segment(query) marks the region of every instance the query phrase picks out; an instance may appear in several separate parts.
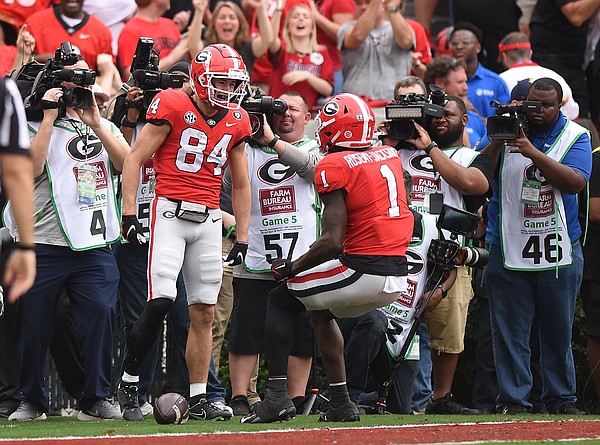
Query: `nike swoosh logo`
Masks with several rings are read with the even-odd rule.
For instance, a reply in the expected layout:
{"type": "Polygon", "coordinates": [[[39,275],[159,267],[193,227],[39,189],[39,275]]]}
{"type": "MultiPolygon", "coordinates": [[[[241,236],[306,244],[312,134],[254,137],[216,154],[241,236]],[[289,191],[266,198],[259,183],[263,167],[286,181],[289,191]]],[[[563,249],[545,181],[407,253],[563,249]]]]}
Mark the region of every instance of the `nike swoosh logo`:
{"type": "Polygon", "coordinates": [[[214,223],[221,220],[221,218],[215,218],[217,219],[213,218],[212,217],[212,222],[214,223]]]}
{"type": "Polygon", "coordinates": [[[91,37],[89,34],[80,34],[79,37],[81,39],[87,39],[91,37]]]}
{"type": "Polygon", "coordinates": [[[236,123],[232,123],[226,122],[225,125],[227,127],[231,127],[237,125],[236,123]]]}

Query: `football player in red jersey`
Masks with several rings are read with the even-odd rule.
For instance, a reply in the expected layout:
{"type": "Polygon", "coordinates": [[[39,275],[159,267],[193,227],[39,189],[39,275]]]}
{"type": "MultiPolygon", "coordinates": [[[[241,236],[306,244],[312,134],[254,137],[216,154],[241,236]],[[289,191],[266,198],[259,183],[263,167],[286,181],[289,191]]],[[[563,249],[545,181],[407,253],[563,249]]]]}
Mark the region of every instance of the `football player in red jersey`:
{"type": "Polygon", "coordinates": [[[248,115],[240,106],[249,78],[240,54],[224,43],[205,47],[193,60],[190,75],[195,90],[192,97],[180,90],[168,89],[158,93],[148,108],[145,124],[123,166],[123,236],[131,243],[145,243],[145,237],[135,215],[135,199],[141,165],[153,155],[156,178],[155,197],[151,207],[148,270],[148,304],[132,329],[127,345],[128,352],[118,396],[125,420],[143,420],[136,393],[140,367],[143,359],[152,346],[170,306],[176,295],[176,278],[183,271],[189,304],[190,328],[186,349],[186,359],[190,380],[190,417],[201,419],[228,419],[232,415],[206,401],[206,389],[212,342],[211,324],[222,277],[220,191],[223,171],[228,161],[232,176],[232,200],[236,216],[237,240],[226,262],[230,264],[240,264],[247,249],[247,235],[251,201],[247,162],[244,147],[252,135],[248,115]]]}
{"type": "Polygon", "coordinates": [[[289,419],[295,415],[295,408],[287,393],[287,361],[291,345],[290,333],[291,315],[296,312],[309,309],[330,386],[330,405],[322,420],[337,421],[359,421],[358,407],[350,400],[345,381],[344,340],[335,321],[335,317],[355,317],[394,301],[406,288],[407,264],[405,253],[413,232],[413,216],[408,208],[403,178],[402,162],[396,150],[390,146],[372,147],[375,115],[362,99],[351,94],[339,94],[325,103],[316,120],[321,149],[327,153],[316,167],[314,182],[324,205],[322,234],[306,253],[293,262],[286,259],[273,260],[271,270],[278,281],[287,281],[270,292],[265,327],[265,337],[270,339],[267,346],[269,378],[266,396],[255,412],[243,418],[241,423],[261,423],[289,419]]]}

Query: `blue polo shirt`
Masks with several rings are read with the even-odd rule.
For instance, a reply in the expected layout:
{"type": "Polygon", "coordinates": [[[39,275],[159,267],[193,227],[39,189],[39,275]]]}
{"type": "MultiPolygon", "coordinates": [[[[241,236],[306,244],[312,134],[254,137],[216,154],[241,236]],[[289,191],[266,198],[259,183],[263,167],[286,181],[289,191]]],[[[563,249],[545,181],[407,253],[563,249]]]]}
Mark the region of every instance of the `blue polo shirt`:
{"type": "Polygon", "coordinates": [[[467,95],[469,100],[477,110],[482,118],[486,118],[495,114],[495,109],[490,105],[490,101],[495,100],[502,104],[506,104],[510,102],[510,92],[504,80],[496,73],[484,67],[480,62],[476,71],[467,81],[468,89],[467,95]]]}
{"type": "Polygon", "coordinates": [[[477,113],[469,109],[467,113],[469,118],[466,128],[467,133],[469,137],[470,145],[472,148],[487,134],[487,130],[485,124],[477,113]]]}
{"type": "MultiPolygon", "coordinates": [[[[592,164],[591,141],[588,133],[584,133],[575,141],[562,160],[561,164],[568,166],[580,173],[588,181],[590,177],[592,164]]],[[[500,246],[499,233],[500,228],[499,209],[499,188],[498,179],[495,178],[492,185],[493,195],[489,203],[487,212],[488,216],[488,223],[486,231],[486,242],[500,246]]],[[[583,234],[578,219],[578,195],[562,193],[565,210],[568,233],[573,243],[583,234]]],[[[559,118],[548,135],[544,133],[539,134],[530,139],[533,145],[544,153],[550,148],[561,134],[564,127],[567,123],[567,118],[560,112],[559,118]]],[[[501,148],[500,157],[504,156],[505,151],[501,148]]]]}

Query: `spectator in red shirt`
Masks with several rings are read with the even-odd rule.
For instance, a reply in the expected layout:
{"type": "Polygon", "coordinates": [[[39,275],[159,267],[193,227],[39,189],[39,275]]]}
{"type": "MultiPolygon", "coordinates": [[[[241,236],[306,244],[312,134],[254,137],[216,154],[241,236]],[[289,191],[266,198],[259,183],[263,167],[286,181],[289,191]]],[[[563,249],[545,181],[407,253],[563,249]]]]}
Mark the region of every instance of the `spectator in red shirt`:
{"type": "MultiPolygon", "coordinates": [[[[273,66],[269,94],[277,98],[287,91],[294,90],[298,92],[307,100],[310,111],[315,111],[319,97],[329,97],[333,91],[333,65],[327,50],[318,45],[316,39],[316,23],[314,15],[309,7],[302,5],[295,5],[289,12],[285,20],[282,38],[275,39],[269,49],[269,60],[273,66]]],[[[278,9],[274,18],[274,31],[278,34],[278,15],[281,11],[278,9]]]]}
{"type": "Polygon", "coordinates": [[[337,35],[341,25],[354,19],[355,11],[355,5],[353,0],[318,0],[312,3],[312,9],[318,27],[317,38],[318,43],[324,45],[327,49],[333,62],[334,70],[334,94],[342,93],[343,78],[341,66],[341,58],[337,44],[337,35]]]}
{"type": "Polygon", "coordinates": [[[99,20],[83,11],[83,0],[61,0],[59,5],[51,9],[46,9],[32,14],[26,21],[29,31],[36,41],[34,52],[38,61],[43,62],[54,56],[56,50],[62,42],[69,41],[77,52],[82,56],[91,69],[95,69],[98,55],[103,54],[112,54],[112,37],[108,28],[99,20]]]}

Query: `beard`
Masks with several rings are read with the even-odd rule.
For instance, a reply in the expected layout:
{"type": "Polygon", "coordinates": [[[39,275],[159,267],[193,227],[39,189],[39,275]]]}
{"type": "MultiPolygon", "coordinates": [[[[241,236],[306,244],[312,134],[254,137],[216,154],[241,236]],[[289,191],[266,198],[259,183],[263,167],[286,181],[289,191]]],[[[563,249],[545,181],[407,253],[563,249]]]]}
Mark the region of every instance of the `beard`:
{"type": "Polygon", "coordinates": [[[429,132],[431,139],[437,143],[441,148],[444,148],[455,145],[455,142],[460,138],[462,141],[462,136],[464,129],[463,125],[452,128],[448,128],[448,130],[442,133],[441,133],[434,129],[430,130],[429,132]]]}

